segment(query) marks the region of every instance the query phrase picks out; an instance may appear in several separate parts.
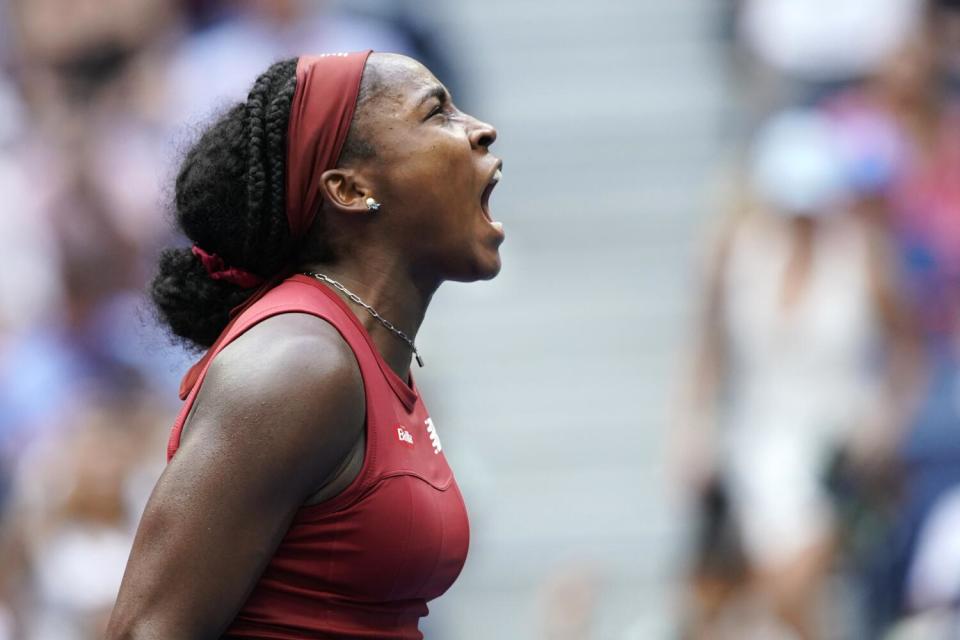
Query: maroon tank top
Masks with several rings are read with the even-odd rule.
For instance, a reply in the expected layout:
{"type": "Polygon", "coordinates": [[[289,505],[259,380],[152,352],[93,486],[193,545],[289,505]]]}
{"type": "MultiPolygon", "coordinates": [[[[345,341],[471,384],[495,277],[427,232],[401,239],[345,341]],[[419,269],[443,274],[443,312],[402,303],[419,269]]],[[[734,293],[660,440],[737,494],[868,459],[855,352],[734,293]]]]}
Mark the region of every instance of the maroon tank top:
{"type": "MultiPolygon", "coordinates": [[[[309,276],[295,275],[273,289],[236,318],[217,352],[260,321],[280,313],[299,312],[318,316],[333,325],[352,349],[360,366],[366,397],[366,445],[363,466],[356,479],[342,493],[318,505],[302,506],[251,594],[227,630],[227,637],[280,639],[347,638],[419,639],[418,620],[429,612],[426,603],[449,589],[461,570],[467,554],[469,532],[467,516],[462,497],[441,448],[440,438],[415,385],[408,385],[386,364],[358,319],[335,293],[309,276]]],[[[184,423],[211,362],[211,357],[185,402],[173,427],[168,448],[168,461],[176,452],[184,423]]]]}

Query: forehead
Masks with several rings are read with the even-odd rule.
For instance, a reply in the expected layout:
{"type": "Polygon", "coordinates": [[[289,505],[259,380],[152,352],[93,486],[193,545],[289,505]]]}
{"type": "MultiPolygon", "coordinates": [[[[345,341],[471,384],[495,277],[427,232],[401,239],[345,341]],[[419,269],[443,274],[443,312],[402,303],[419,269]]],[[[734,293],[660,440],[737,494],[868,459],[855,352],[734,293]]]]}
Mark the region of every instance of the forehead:
{"type": "Polygon", "coordinates": [[[379,81],[380,89],[380,98],[389,100],[398,105],[409,105],[418,100],[428,89],[442,85],[430,71],[418,61],[403,55],[384,53],[372,53],[366,65],[372,65],[379,81]]]}

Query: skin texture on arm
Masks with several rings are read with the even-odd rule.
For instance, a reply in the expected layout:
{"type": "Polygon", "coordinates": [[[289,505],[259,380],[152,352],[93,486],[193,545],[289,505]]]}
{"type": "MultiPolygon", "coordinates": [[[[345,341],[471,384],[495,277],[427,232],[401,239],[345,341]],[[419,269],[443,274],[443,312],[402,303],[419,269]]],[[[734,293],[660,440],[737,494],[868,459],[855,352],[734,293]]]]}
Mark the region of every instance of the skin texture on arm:
{"type": "Polygon", "coordinates": [[[180,447],[158,482],[142,517],[107,634],[108,640],[177,638],[184,639],[218,638],[240,609],[285,533],[296,512],[333,475],[361,439],[366,414],[363,384],[356,358],[338,332],[323,320],[304,314],[282,314],[258,324],[222,351],[212,364],[186,424],[180,447]]]}

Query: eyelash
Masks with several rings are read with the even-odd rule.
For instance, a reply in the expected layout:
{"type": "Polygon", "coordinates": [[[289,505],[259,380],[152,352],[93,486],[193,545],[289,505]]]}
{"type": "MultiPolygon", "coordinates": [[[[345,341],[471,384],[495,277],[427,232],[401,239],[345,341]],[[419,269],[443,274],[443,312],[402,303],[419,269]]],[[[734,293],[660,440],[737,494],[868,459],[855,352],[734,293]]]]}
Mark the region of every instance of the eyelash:
{"type": "Polygon", "coordinates": [[[436,115],[441,114],[445,115],[444,105],[438,104],[430,113],[428,116],[428,119],[432,118],[436,115]]]}

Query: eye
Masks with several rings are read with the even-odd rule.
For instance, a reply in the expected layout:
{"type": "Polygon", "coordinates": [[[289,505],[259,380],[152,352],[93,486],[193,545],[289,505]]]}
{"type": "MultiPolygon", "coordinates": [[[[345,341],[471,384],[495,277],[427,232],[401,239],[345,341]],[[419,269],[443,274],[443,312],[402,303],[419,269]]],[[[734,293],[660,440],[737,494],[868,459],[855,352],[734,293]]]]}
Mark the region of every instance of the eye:
{"type": "Polygon", "coordinates": [[[435,116],[444,114],[444,105],[438,103],[430,112],[427,117],[427,119],[433,118],[435,116]]]}

